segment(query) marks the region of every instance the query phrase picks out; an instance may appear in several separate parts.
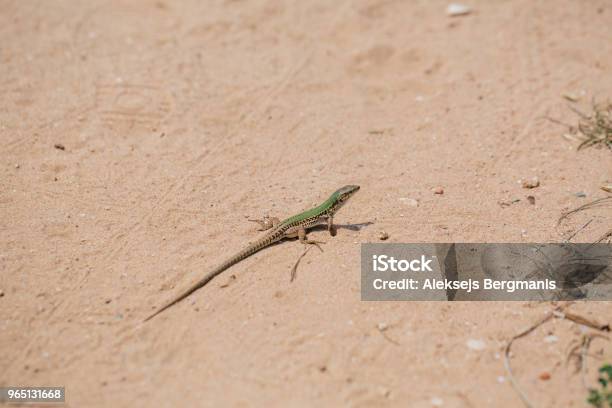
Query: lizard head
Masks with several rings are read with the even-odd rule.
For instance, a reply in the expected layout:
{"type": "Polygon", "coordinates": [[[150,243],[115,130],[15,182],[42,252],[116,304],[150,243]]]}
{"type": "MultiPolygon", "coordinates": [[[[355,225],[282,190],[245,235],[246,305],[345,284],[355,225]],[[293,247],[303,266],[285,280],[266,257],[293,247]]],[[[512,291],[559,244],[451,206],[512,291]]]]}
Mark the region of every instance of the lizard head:
{"type": "Polygon", "coordinates": [[[360,186],[356,185],[347,185],[343,187],[334,192],[332,196],[334,197],[339,204],[343,204],[345,202],[355,193],[360,189],[360,186]]]}

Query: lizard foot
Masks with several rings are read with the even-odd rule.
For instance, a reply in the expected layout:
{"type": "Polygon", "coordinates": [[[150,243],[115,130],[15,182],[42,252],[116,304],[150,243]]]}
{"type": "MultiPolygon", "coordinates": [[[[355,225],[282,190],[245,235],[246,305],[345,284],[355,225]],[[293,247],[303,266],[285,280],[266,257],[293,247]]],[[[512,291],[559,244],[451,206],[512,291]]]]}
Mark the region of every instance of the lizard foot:
{"type": "Polygon", "coordinates": [[[260,227],[256,230],[260,231],[264,231],[273,228],[279,224],[280,222],[278,218],[274,217],[265,216],[261,219],[249,219],[248,221],[252,222],[256,222],[260,227]]]}

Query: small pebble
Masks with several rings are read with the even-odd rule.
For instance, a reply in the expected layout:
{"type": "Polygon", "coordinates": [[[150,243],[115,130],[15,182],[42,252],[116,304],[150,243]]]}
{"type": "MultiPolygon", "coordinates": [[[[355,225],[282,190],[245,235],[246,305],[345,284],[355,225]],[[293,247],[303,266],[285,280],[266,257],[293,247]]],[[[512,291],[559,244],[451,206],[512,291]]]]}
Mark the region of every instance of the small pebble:
{"type": "Polygon", "coordinates": [[[602,190],[607,192],[612,193],[612,183],[607,183],[601,186],[601,188],[602,190]]]}
{"type": "Polygon", "coordinates": [[[380,231],[378,235],[379,240],[381,240],[383,241],[388,239],[389,238],[389,234],[388,233],[384,231],[380,231]]]}
{"type": "Polygon", "coordinates": [[[572,102],[576,102],[579,101],[580,98],[581,97],[571,92],[566,92],[561,95],[564,97],[564,98],[572,102]]]}
{"type": "Polygon", "coordinates": [[[549,335],[543,338],[546,343],[556,343],[558,341],[558,337],[554,335],[549,335]]]}
{"type": "Polygon", "coordinates": [[[444,194],[444,189],[441,187],[436,187],[433,191],[434,195],[435,194],[441,195],[444,194]]]}
{"type": "Polygon", "coordinates": [[[380,332],[384,331],[388,329],[388,325],[385,323],[378,323],[377,327],[380,332]]]}
{"type": "Polygon", "coordinates": [[[457,16],[468,15],[472,11],[470,7],[463,4],[456,3],[452,3],[447,6],[446,11],[447,15],[452,16],[457,16]]]}
{"type": "Polygon", "coordinates": [[[551,378],[551,374],[548,372],[542,372],[539,376],[540,380],[546,381],[550,379],[551,378]]]}
{"type": "Polygon", "coordinates": [[[419,203],[418,200],[411,198],[400,198],[400,201],[402,201],[406,204],[413,207],[418,207],[419,203]]]}
{"type": "Polygon", "coordinates": [[[110,299],[106,299],[105,302],[107,304],[111,303],[112,299],[108,298],[110,299]]]}
{"type": "Polygon", "coordinates": [[[19,169],[20,168],[20,164],[16,164],[14,165],[15,169],[19,169]]]}
{"type": "Polygon", "coordinates": [[[504,200],[498,201],[498,204],[503,208],[511,206],[513,204],[517,203],[521,201],[520,199],[514,199],[510,200],[504,200]]]}
{"type": "Polygon", "coordinates": [[[439,407],[443,406],[443,401],[441,398],[433,397],[430,401],[432,405],[432,406],[439,407]]]}
{"type": "Polygon", "coordinates": [[[57,143],[58,144],[54,144],[54,148],[56,148],[56,149],[64,151],[65,150],[65,146],[63,144],[57,143]]]}
{"type": "Polygon", "coordinates": [[[476,339],[471,339],[466,342],[466,344],[469,349],[478,351],[483,350],[487,347],[484,341],[476,339]]]}
{"type": "Polygon", "coordinates": [[[3,297],[4,295],[3,289],[2,291],[0,288],[0,297],[3,297]]]}
{"type": "Polygon", "coordinates": [[[385,387],[381,387],[383,386],[379,387],[378,386],[378,390],[380,394],[381,395],[386,398],[387,398],[390,396],[391,392],[391,390],[385,387]]]}
{"type": "Polygon", "coordinates": [[[529,204],[534,205],[535,205],[536,200],[535,197],[530,195],[531,196],[527,196],[527,201],[528,199],[529,204]]]}
{"type": "Polygon", "coordinates": [[[528,189],[532,189],[537,187],[540,186],[540,182],[537,176],[527,180],[523,180],[522,183],[522,187],[528,189]]]}
{"type": "Polygon", "coordinates": [[[579,198],[583,198],[587,197],[586,193],[582,192],[576,192],[574,195],[579,198]]]}

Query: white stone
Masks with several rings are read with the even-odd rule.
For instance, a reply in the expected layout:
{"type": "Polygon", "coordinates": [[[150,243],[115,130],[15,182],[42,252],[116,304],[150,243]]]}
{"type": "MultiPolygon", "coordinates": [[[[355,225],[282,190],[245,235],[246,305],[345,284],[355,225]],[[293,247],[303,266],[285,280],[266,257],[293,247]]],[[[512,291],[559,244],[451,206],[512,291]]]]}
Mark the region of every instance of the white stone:
{"type": "Polygon", "coordinates": [[[471,339],[466,342],[466,344],[469,349],[478,351],[483,350],[487,347],[484,341],[476,339],[471,339]]]}
{"type": "Polygon", "coordinates": [[[546,343],[556,343],[558,341],[558,337],[554,335],[549,335],[543,338],[546,343]]]}
{"type": "Polygon", "coordinates": [[[466,15],[470,13],[471,13],[472,9],[470,7],[463,4],[456,3],[452,3],[448,5],[446,9],[446,13],[450,16],[457,16],[466,15]]]}
{"type": "Polygon", "coordinates": [[[437,397],[432,397],[430,401],[432,405],[432,406],[439,407],[443,405],[443,401],[442,399],[437,397]]]}

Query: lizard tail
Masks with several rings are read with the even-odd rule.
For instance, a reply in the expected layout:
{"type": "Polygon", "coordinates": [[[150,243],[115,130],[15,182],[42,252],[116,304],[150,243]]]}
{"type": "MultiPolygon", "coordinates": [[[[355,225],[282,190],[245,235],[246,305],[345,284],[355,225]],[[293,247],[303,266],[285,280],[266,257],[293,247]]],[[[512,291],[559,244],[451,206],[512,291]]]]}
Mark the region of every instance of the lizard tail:
{"type": "Polygon", "coordinates": [[[245,248],[218,266],[207,274],[183,293],[157,310],[146,318],[143,322],[146,322],[165,310],[184,299],[197,290],[203,287],[218,275],[235,264],[266,247],[276,241],[280,240],[273,236],[266,236],[259,241],[245,248]]]}

